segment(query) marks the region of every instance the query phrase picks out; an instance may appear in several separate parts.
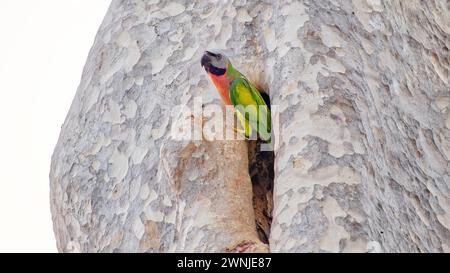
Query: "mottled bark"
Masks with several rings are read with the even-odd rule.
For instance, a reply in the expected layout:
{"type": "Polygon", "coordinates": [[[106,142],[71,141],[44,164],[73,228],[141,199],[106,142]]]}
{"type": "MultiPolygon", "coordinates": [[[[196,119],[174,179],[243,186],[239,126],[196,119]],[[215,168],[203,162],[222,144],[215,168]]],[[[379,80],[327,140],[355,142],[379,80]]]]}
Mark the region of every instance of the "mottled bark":
{"type": "Polygon", "coordinates": [[[450,51],[450,6],[445,0],[413,1],[352,0],[295,1],[139,1],[114,1],[101,26],[85,67],[80,85],[63,127],[53,156],[50,176],[52,214],[59,251],[252,251],[301,252],[308,251],[355,252],[450,252],[450,86],[449,73],[450,51]],[[247,157],[247,144],[243,141],[178,141],[171,138],[170,131],[177,119],[169,115],[176,105],[193,105],[194,97],[202,96],[204,105],[221,104],[218,96],[199,64],[203,51],[209,48],[225,48],[236,67],[270,95],[272,105],[279,106],[279,149],[275,151],[273,218],[268,247],[259,241],[256,230],[247,157]]]}

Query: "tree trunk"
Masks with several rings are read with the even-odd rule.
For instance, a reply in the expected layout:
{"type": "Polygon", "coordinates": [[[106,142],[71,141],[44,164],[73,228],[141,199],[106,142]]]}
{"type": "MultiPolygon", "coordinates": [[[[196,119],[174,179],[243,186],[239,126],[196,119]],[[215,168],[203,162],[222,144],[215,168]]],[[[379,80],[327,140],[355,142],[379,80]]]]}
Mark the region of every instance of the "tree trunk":
{"type": "Polygon", "coordinates": [[[87,61],[79,87],[63,127],[53,155],[50,176],[52,216],[59,251],[108,252],[224,252],[450,252],[450,20],[450,6],[443,0],[418,1],[349,0],[309,1],[118,1],[114,0],[101,26],[87,61]],[[254,83],[270,95],[277,146],[272,159],[270,153],[258,150],[248,141],[173,139],[174,128],[186,121],[201,129],[207,119],[193,113],[191,117],[179,118],[180,106],[195,107],[197,97],[202,99],[200,109],[222,103],[199,63],[204,50],[212,48],[225,49],[234,65],[254,83]]]}

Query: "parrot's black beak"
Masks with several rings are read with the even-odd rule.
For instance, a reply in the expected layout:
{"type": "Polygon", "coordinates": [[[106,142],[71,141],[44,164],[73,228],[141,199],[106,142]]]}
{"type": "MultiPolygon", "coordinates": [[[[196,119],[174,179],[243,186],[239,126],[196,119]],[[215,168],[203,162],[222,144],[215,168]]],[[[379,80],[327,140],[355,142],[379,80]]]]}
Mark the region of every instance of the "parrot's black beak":
{"type": "Polygon", "coordinates": [[[208,55],[206,51],[205,53],[202,57],[201,59],[201,63],[202,67],[204,67],[207,72],[211,64],[211,59],[208,55]]]}

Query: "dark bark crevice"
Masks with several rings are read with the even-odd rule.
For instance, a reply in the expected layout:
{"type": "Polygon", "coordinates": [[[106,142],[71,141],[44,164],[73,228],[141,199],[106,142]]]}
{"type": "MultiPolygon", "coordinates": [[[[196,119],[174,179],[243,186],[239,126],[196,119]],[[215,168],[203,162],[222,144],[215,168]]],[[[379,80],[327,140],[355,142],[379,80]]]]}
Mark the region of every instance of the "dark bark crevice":
{"type": "Polygon", "coordinates": [[[253,191],[253,205],[255,213],[255,221],[259,237],[262,242],[268,244],[271,223],[272,221],[273,197],[274,166],[274,151],[260,151],[260,140],[253,140],[248,141],[249,157],[249,172],[252,183],[253,191]]]}

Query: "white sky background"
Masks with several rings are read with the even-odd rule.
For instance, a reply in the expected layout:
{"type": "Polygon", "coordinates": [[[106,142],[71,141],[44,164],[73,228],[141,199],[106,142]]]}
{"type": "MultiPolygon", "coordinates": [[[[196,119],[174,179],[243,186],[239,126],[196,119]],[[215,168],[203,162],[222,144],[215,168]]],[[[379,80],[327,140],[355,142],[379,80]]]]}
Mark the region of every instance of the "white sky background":
{"type": "Polygon", "coordinates": [[[0,146],[0,252],[55,252],[56,248],[49,206],[49,182],[48,178],[51,155],[58,138],[61,126],[67,113],[79,83],[83,67],[99,26],[109,6],[110,0],[2,0],[0,6],[0,146]]]}

